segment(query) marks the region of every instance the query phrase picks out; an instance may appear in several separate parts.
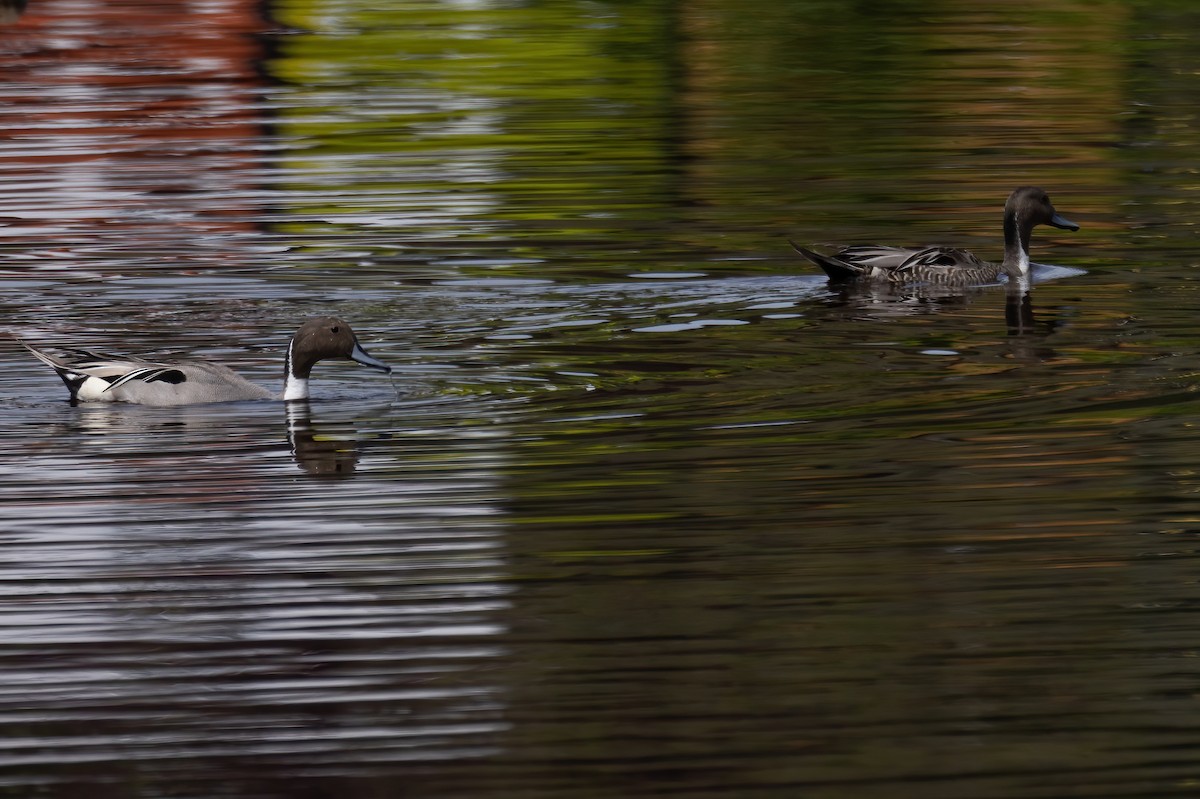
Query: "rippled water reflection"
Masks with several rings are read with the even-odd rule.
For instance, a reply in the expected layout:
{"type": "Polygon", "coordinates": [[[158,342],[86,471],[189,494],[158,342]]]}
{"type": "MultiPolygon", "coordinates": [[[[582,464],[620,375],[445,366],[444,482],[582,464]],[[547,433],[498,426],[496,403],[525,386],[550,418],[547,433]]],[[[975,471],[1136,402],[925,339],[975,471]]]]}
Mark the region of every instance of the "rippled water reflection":
{"type": "Polygon", "coordinates": [[[240,403],[176,409],[70,406],[59,381],[13,342],[2,347],[5,457],[0,462],[0,790],[19,797],[635,796],[842,797],[1172,796],[1193,794],[1195,444],[1196,307],[1191,81],[1197,28],[1191,7],[933,4],[914,16],[910,4],[420,2],[387,9],[346,2],[173,6],[147,0],[41,1],[0,11],[0,327],[41,341],[159,354],[196,351],[278,386],[285,344],[302,317],[331,312],[350,319],[371,353],[396,367],[393,380],[349,364],[320,364],[310,404],[240,403]],[[1002,199],[1020,183],[1044,184],[1079,234],[1039,229],[1033,257],[1049,265],[1023,307],[998,286],[957,293],[832,290],[786,243],[947,243],[998,256],[1002,199]]]}

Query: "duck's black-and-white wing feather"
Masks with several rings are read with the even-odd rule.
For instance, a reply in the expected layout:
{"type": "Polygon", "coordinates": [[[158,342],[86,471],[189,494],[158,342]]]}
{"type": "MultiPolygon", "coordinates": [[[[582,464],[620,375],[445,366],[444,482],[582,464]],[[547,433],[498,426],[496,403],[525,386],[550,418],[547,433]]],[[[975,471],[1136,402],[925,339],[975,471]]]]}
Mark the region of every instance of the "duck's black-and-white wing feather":
{"type": "Polygon", "coordinates": [[[55,347],[53,352],[37,349],[22,340],[18,339],[33,355],[56,372],[71,393],[71,398],[97,400],[114,399],[113,390],[134,381],[149,383],[159,381],[177,385],[186,381],[186,374],[174,365],[167,363],[157,363],[84,349],[55,347]]]}

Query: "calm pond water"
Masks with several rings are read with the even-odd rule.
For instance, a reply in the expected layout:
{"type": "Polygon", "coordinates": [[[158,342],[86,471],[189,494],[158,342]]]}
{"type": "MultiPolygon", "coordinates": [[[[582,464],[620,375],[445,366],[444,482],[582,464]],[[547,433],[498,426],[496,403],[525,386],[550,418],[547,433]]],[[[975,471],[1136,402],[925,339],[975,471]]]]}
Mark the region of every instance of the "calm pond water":
{"type": "Polygon", "coordinates": [[[1189,2],[925,3],[735,2],[320,2],[4,0],[0,38],[0,327],[42,342],[165,354],[194,350],[276,385],[287,340],[304,317],[333,312],[351,320],[371,354],[397,367],[392,379],[345,363],[319,365],[310,404],[238,403],[175,409],[70,405],[58,380],[13,341],[1,347],[4,456],[0,468],[0,795],[16,797],[758,797],[765,798],[1194,796],[1198,789],[1200,450],[1197,126],[1200,14],[1189,2]],[[786,244],[947,243],[999,257],[1001,204],[1014,186],[1041,184],[1081,232],[1038,229],[1033,257],[1049,265],[1022,311],[996,286],[953,295],[834,290],[786,244]]]}

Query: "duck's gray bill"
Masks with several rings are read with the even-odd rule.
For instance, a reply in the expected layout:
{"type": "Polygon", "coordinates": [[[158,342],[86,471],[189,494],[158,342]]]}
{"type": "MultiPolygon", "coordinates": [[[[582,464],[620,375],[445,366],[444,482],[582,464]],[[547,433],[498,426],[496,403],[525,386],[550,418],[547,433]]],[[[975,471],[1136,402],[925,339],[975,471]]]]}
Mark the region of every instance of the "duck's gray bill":
{"type": "Polygon", "coordinates": [[[360,364],[389,373],[392,371],[390,366],[385,364],[371,356],[356,342],[350,354],[350,358],[360,364]]]}
{"type": "Polygon", "coordinates": [[[1056,213],[1051,219],[1049,224],[1055,227],[1072,231],[1076,231],[1079,230],[1079,225],[1064,218],[1056,213]]]}

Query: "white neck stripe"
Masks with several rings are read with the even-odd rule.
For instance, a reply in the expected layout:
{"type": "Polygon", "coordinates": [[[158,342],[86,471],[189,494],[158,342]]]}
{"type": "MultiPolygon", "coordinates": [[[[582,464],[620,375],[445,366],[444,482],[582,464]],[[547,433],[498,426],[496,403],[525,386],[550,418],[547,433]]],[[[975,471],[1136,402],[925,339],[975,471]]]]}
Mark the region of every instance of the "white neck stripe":
{"type": "Polygon", "coordinates": [[[285,401],[300,400],[307,399],[309,395],[307,379],[295,378],[289,374],[286,379],[282,399],[285,401]]]}
{"type": "Polygon", "coordinates": [[[292,352],[294,341],[289,343],[285,364],[285,380],[282,398],[285,401],[308,399],[309,395],[307,379],[295,377],[293,373],[293,363],[292,352]]]}
{"type": "Polygon", "coordinates": [[[1023,276],[1028,275],[1030,270],[1030,261],[1026,243],[1021,238],[1021,227],[1017,218],[1015,228],[1017,241],[1019,249],[1019,253],[1018,268],[1023,276]]]}

